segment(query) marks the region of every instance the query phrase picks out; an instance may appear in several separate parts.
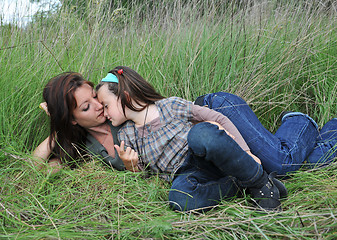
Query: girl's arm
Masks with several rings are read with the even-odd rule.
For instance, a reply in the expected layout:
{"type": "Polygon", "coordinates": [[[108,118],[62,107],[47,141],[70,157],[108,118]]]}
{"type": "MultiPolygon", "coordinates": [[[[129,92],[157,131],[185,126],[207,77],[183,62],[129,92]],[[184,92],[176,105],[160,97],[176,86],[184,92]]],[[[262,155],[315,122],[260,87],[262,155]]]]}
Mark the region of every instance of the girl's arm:
{"type": "Polygon", "coordinates": [[[194,120],[199,121],[199,122],[204,121],[209,122],[218,126],[220,130],[223,130],[237,142],[241,148],[249,154],[254,160],[260,164],[262,164],[261,163],[260,159],[253,154],[251,152],[248,146],[240,133],[233,123],[224,115],[214,110],[208,108],[195,105],[193,105],[192,110],[194,120]]]}
{"type": "Polygon", "coordinates": [[[239,145],[242,149],[246,151],[250,150],[248,146],[240,133],[233,123],[224,115],[212,109],[210,109],[206,107],[202,107],[197,105],[193,105],[192,108],[192,112],[193,118],[192,120],[200,122],[205,122],[205,121],[217,123],[218,127],[220,125],[239,145]]]}

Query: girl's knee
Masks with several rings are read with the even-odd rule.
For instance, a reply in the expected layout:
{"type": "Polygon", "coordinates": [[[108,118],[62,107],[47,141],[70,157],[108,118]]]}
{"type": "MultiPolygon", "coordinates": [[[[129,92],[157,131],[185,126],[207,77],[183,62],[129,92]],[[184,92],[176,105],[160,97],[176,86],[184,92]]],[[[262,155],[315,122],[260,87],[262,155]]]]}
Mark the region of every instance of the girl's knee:
{"type": "Polygon", "coordinates": [[[282,123],[284,123],[286,121],[291,120],[297,122],[303,121],[306,122],[310,122],[314,127],[314,128],[318,129],[318,125],[317,124],[311,117],[306,114],[299,112],[290,112],[286,114],[282,117],[282,123]]]}
{"type": "Polygon", "coordinates": [[[188,134],[188,141],[197,140],[199,141],[205,139],[209,137],[212,131],[218,127],[216,125],[207,122],[203,122],[195,125],[191,128],[188,134]]]}
{"type": "Polygon", "coordinates": [[[215,93],[207,95],[206,100],[207,98],[208,102],[215,102],[218,100],[222,102],[222,104],[232,105],[243,104],[247,104],[242,98],[234,94],[229,93],[225,92],[218,92],[216,93],[215,93]]]}
{"type": "Polygon", "coordinates": [[[206,148],[211,148],[214,144],[214,140],[217,139],[217,134],[219,134],[218,126],[215,125],[207,122],[203,122],[198,124],[197,124],[192,127],[188,134],[187,139],[189,147],[194,153],[200,156],[205,154],[206,148]]]}

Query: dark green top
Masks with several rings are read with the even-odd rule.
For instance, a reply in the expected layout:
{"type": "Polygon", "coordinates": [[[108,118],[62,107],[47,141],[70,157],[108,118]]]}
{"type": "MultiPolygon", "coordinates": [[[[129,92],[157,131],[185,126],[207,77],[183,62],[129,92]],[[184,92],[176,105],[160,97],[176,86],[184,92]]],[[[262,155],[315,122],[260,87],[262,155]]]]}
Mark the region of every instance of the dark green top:
{"type": "MultiPolygon", "coordinates": [[[[91,154],[98,157],[111,167],[112,167],[118,170],[126,170],[122,161],[119,157],[117,152],[115,149],[115,158],[109,155],[105,147],[101,144],[89,133],[88,134],[86,142],[86,146],[90,154],[91,154]]],[[[108,121],[111,131],[113,137],[114,143],[119,145],[120,144],[117,137],[117,133],[121,126],[116,127],[112,126],[111,122],[109,121],[108,121]]]]}

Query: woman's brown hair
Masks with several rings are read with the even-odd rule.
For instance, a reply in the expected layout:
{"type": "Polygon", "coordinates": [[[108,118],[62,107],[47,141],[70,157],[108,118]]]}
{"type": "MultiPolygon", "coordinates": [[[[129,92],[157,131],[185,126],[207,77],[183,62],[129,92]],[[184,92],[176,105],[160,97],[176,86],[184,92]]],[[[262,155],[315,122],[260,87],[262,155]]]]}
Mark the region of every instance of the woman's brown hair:
{"type": "Polygon", "coordinates": [[[45,87],[43,91],[43,97],[47,104],[50,117],[50,134],[49,145],[52,150],[52,143],[55,139],[55,146],[52,153],[54,154],[63,161],[65,160],[70,167],[74,167],[78,164],[74,160],[78,158],[82,153],[81,149],[85,142],[87,131],[82,127],[77,124],[73,125],[73,112],[76,107],[76,100],[74,94],[77,88],[78,88],[84,84],[88,84],[92,87],[94,86],[91,82],[84,80],[81,74],[73,72],[65,72],[51,79],[45,87]]]}

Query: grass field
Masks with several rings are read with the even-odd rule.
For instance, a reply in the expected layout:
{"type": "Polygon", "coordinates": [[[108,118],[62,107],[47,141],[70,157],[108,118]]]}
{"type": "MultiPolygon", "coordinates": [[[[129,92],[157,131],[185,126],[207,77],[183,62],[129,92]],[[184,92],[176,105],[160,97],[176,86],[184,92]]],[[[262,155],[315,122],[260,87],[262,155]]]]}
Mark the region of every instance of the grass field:
{"type": "Polygon", "coordinates": [[[145,178],[142,173],[118,172],[107,168],[100,162],[94,159],[75,170],[65,169],[55,175],[38,172],[29,163],[30,153],[48,134],[48,117],[37,107],[42,100],[42,89],[51,77],[63,71],[77,71],[96,84],[111,69],[118,65],[127,65],[137,70],[165,96],[178,96],[191,100],[202,94],[218,91],[230,92],[245,98],[261,121],[273,133],[280,124],[280,113],[285,110],[300,111],[308,114],[321,126],[336,115],[337,92],[337,5],[331,1],[278,1],[274,0],[246,1],[200,1],[163,0],[117,8],[111,13],[104,12],[103,1],[90,1],[90,10],[83,19],[78,16],[74,7],[63,8],[48,17],[41,15],[25,28],[20,28],[13,25],[1,25],[0,32],[0,197],[0,239],[337,239],[337,163],[318,170],[302,170],[292,174],[285,182],[290,195],[283,203],[283,212],[266,214],[254,211],[249,202],[249,197],[220,202],[217,208],[205,213],[180,213],[170,210],[167,203],[167,197],[170,185],[157,177],[145,178]]]}

